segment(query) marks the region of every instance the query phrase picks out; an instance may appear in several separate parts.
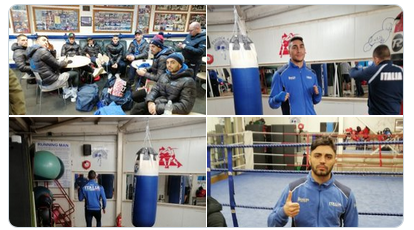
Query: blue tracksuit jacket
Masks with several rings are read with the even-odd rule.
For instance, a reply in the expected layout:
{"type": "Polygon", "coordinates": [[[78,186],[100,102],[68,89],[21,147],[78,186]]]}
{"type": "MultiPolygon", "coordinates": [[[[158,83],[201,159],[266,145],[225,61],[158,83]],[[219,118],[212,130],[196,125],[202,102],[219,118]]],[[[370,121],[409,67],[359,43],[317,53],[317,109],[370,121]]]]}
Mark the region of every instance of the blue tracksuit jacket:
{"type": "Polygon", "coordinates": [[[308,177],[300,179],[289,184],[283,192],[272,212],[268,218],[268,227],[281,227],[287,224],[289,217],[285,215],[283,208],[290,189],[292,192],[292,202],[298,202],[300,205],[300,211],[298,215],[293,218],[292,225],[298,227],[338,227],[342,226],[347,227],[358,227],[358,213],[355,198],[351,189],[335,180],[333,173],[330,180],[325,183],[320,185],[312,179],[311,172],[309,172],[308,177]]]}
{"type": "MultiPolygon", "coordinates": [[[[317,115],[314,109],[314,105],[320,102],[322,97],[322,93],[321,89],[318,85],[316,75],[313,70],[307,67],[305,61],[301,69],[289,60],[289,63],[285,66],[279,69],[273,76],[271,92],[268,103],[271,108],[275,109],[279,108],[284,100],[284,91],[290,94],[289,100],[290,110],[287,112],[291,115],[317,115]],[[319,94],[315,95],[313,87],[314,85],[318,86],[319,94]]],[[[286,115],[284,110],[284,115],[286,115]]]]}
{"type": "Polygon", "coordinates": [[[373,65],[363,69],[354,68],[350,69],[350,77],[368,81],[368,87],[369,91],[368,96],[368,113],[371,115],[399,115],[400,111],[401,103],[403,99],[403,69],[397,65],[393,65],[391,60],[386,60],[381,62],[378,66],[373,65]]]}
{"type": "Polygon", "coordinates": [[[80,190],[78,194],[79,201],[83,201],[83,199],[86,199],[85,206],[86,210],[101,210],[100,199],[102,199],[102,209],[106,209],[106,198],[104,188],[98,184],[93,180],[89,180],[88,183],[83,186],[80,190]]]}

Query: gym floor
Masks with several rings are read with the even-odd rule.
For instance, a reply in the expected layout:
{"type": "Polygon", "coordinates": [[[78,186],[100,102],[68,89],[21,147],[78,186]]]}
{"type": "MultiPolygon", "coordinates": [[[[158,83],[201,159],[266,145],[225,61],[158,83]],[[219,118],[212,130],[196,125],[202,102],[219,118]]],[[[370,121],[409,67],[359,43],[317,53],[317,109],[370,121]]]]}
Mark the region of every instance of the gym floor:
{"type": "MultiPolygon", "coordinates": [[[[355,195],[358,207],[358,212],[402,214],[404,210],[403,205],[403,177],[399,176],[372,176],[350,175],[336,175],[337,180],[351,188],[355,195]]],[[[247,173],[245,173],[234,177],[235,191],[235,201],[237,205],[244,205],[264,207],[274,207],[284,188],[291,182],[306,175],[302,174],[247,173]]],[[[271,212],[270,210],[238,208],[236,206],[236,213],[238,221],[240,227],[267,227],[267,217],[271,212]]],[[[403,217],[383,216],[359,215],[359,227],[397,227],[403,223],[403,217]]],[[[221,204],[229,204],[229,192],[228,179],[217,182],[211,185],[211,196],[218,200],[221,204]]],[[[223,206],[222,214],[225,216],[228,227],[233,227],[233,223],[229,206],[223,206]]],[[[291,226],[290,222],[285,226],[291,226]]]]}

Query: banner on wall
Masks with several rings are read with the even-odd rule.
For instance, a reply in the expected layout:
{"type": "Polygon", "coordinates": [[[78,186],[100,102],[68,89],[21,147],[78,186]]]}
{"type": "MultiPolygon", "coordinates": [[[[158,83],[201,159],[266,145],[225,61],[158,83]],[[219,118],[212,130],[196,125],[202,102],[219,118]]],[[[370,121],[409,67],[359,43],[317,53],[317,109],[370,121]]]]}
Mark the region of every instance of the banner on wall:
{"type": "MultiPolygon", "coordinates": [[[[64,165],[65,169],[63,176],[59,179],[59,183],[60,182],[62,186],[66,188],[71,186],[70,180],[71,170],[71,147],[70,143],[62,142],[36,142],[35,145],[35,151],[47,151],[51,152],[61,159],[64,165]]],[[[57,187],[55,183],[52,182],[48,185],[51,187],[57,187]]]]}

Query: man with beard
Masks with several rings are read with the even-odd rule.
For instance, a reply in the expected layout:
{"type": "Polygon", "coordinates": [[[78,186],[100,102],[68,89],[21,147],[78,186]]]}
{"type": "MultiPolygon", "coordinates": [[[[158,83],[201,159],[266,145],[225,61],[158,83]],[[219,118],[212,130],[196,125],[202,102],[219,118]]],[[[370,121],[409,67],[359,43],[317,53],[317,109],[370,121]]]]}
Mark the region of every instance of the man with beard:
{"type": "Polygon", "coordinates": [[[192,77],[193,71],[184,62],[184,57],[179,53],[172,53],[167,57],[166,62],[167,69],[166,73],[162,74],[158,80],[156,85],[154,86],[146,97],[144,102],[135,104],[130,113],[132,115],[160,115],[164,113],[165,107],[170,99],[173,107],[172,112],[174,114],[186,114],[190,113],[194,105],[196,97],[196,84],[192,77]]]}
{"type": "Polygon", "coordinates": [[[331,172],[336,162],[336,148],[333,141],[330,137],[323,136],[316,139],[312,144],[309,162],[311,170],[306,178],[302,178],[291,183],[286,187],[268,218],[268,227],[283,227],[288,221],[290,216],[292,219],[292,226],[299,227],[358,227],[358,214],[355,197],[351,189],[340,183],[336,180],[335,175],[331,172]]]}
{"type": "Polygon", "coordinates": [[[288,46],[290,57],[289,63],[281,68],[274,74],[272,82],[271,91],[268,102],[270,107],[276,109],[282,106],[283,115],[317,115],[314,109],[314,105],[320,102],[322,97],[321,89],[318,85],[317,78],[315,72],[306,66],[305,58],[306,50],[302,37],[294,36],[289,42],[288,46]]]}

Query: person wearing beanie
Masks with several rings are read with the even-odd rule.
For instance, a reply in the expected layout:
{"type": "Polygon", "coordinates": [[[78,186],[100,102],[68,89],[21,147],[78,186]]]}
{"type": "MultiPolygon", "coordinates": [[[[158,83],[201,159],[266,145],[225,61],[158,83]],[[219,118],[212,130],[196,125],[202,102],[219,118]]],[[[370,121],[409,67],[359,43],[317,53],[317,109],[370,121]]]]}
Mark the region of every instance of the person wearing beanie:
{"type": "MultiPolygon", "coordinates": [[[[142,68],[138,68],[136,71],[139,77],[144,78],[140,81],[145,83],[147,79],[157,82],[160,76],[166,72],[166,60],[168,55],[169,55],[175,52],[172,48],[164,46],[164,41],[163,34],[161,33],[154,36],[151,40],[149,45],[151,53],[154,55],[153,63],[150,67],[142,68]]],[[[142,88],[132,92],[132,98],[135,102],[139,103],[144,101],[147,94],[145,90],[142,88]]]]}
{"type": "Polygon", "coordinates": [[[166,63],[167,69],[165,73],[161,75],[155,86],[151,90],[146,97],[144,102],[136,103],[129,114],[134,115],[160,115],[164,113],[165,106],[170,99],[173,104],[172,114],[186,114],[190,113],[194,105],[196,97],[196,84],[193,78],[193,70],[184,63],[184,57],[179,53],[172,53],[166,57],[166,63]]]}
{"type": "Polygon", "coordinates": [[[107,72],[109,73],[108,75],[108,79],[109,79],[114,75],[119,78],[121,74],[125,71],[126,64],[125,63],[122,59],[125,57],[124,52],[124,46],[120,43],[119,42],[119,37],[118,35],[114,35],[112,39],[112,42],[106,46],[106,53],[109,58],[109,60],[106,64],[108,68],[107,72]]]}
{"type": "Polygon", "coordinates": [[[131,66],[128,71],[128,83],[132,86],[135,80],[136,70],[136,69],[130,65],[132,62],[136,60],[143,59],[147,59],[148,57],[149,44],[148,43],[144,38],[143,31],[139,29],[135,31],[135,38],[130,44],[127,53],[126,58],[127,64],[131,66]]]}
{"type": "Polygon", "coordinates": [[[206,35],[205,31],[202,31],[201,26],[199,22],[192,22],[189,27],[189,33],[183,42],[177,45],[178,48],[182,49],[182,53],[185,58],[185,62],[189,67],[193,69],[194,73],[193,78],[195,79],[198,72],[202,63],[202,57],[205,56],[206,50],[206,35]]]}

